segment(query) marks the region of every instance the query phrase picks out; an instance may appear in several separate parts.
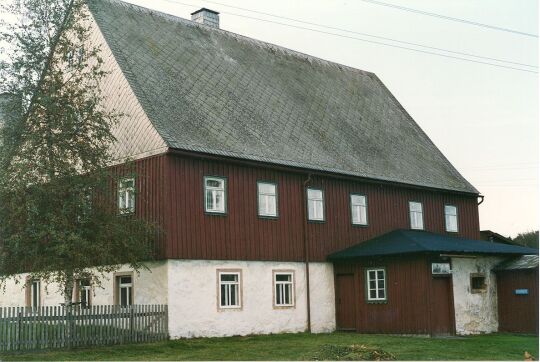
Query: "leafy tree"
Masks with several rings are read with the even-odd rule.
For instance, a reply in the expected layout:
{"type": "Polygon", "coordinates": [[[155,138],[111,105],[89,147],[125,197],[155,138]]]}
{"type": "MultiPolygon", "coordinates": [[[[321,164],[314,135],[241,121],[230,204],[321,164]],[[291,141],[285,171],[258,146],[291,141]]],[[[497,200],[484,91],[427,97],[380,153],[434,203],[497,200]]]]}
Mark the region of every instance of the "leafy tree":
{"type": "MultiPolygon", "coordinates": [[[[115,189],[120,173],[111,171],[112,157],[110,146],[115,140],[111,131],[121,114],[104,109],[99,86],[105,75],[99,45],[92,44],[89,15],[82,0],[14,0],[2,9],[12,14],[17,21],[3,24],[1,39],[11,44],[8,60],[3,62],[0,68],[0,92],[12,95],[6,106],[6,118],[0,133],[0,280],[4,282],[11,277],[18,278],[18,273],[29,271],[31,277],[60,284],[66,305],[71,306],[74,283],[79,278],[91,279],[94,284],[99,284],[103,276],[126,263],[138,271],[151,256],[152,237],[157,232],[153,225],[131,215],[119,215],[114,201],[115,189]]],[[[130,167],[125,166],[123,172],[131,172],[130,167]]]]}
{"type": "Polygon", "coordinates": [[[512,240],[517,244],[533,248],[539,248],[539,232],[538,230],[536,231],[531,231],[520,233],[512,240]]]}

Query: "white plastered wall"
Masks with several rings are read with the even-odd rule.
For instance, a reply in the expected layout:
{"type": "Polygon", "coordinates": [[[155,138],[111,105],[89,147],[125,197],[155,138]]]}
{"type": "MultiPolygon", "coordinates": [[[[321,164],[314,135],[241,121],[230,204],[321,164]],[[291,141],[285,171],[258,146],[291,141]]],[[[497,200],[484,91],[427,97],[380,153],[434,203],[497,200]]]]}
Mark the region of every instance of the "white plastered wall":
{"type": "MultiPolygon", "coordinates": [[[[164,260],[163,262],[155,262],[146,264],[149,269],[140,269],[138,273],[133,271],[134,300],[135,304],[167,304],[167,264],[164,260]]],[[[4,290],[0,291],[0,307],[13,306],[21,307],[26,305],[25,290],[25,281],[28,274],[20,274],[17,283],[15,277],[6,281],[4,290]]],[[[128,266],[123,266],[114,273],[108,273],[102,280],[101,287],[95,286],[92,291],[92,303],[95,305],[109,305],[114,304],[114,275],[121,273],[128,273],[133,272],[128,266]]],[[[54,283],[49,284],[41,283],[41,305],[48,306],[57,306],[65,302],[58,284],[54,283]]]]}
{"type": "MultiPolygon", "coordinates": [[[[293,332],[304,332],[307,328],[307,315],[305,267],[304,263],[284,262],[235,261],[182,260],[170,260],[169,265],[169,327],[171,338],[223,336],[293,332]],[[240,269],[242,273],[242,308],[224,310],[218,309],[217,269],[240,269]],[[295,275],[295,308],[277,309],[273,307],[273,270],[293,270],[295,275]]],[[[312,295],[312,332],[332,332],[335,328],[333,273],[332,265],[327,263],[311,263],[310,268],[310,280],[312,295]]]]}
{"type": "Polygon", "coordinates": [[[456,329],[457,334],[465,335],[496,332],[498,328],[497,294],[496,275],[490,270],[503,259],[499,257],[486,257],[466,258],[452,257],[452,264],[453,286],[456,329]],[[485,275],[486,279],[486,291],[478,293],[471,293],[470,279],[471,273],[480,273],[485,275]]]}

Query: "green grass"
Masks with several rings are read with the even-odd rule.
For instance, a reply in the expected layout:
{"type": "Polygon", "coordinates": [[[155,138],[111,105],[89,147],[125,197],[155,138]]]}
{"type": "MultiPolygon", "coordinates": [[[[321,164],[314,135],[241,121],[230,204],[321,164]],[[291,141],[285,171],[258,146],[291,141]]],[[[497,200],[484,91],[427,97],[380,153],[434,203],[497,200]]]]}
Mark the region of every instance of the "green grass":
{"type": "Polygon", "coordinates": [[[522,360],[525,350],[538,359],[538,337],[506,334],[499,334],[452,338],[437,338],[376,335],[364,335],[351,333],[311,334],[295,334],[218,338],[205,338],[168,341],[148,344],[128,345],[59,351],[18,354],[4,354],[0,356],[1,360],[279,360],[336,359],[343,356],[334,357],[327,351],[343,351],[343,347],[357,345],[390,354],[399,360],[522,360]]]}

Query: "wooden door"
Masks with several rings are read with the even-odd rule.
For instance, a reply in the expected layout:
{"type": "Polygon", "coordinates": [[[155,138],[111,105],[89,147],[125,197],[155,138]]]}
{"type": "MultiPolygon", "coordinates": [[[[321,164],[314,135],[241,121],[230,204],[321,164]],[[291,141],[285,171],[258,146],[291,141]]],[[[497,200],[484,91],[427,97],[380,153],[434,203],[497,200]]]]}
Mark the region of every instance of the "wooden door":
{"type": "Polygon", "coordinates": [[[354,274],[338,274],[336,277],[336,322],[338,330],[356,330],[356,307],[354,283],[354,274]]]}
{"type": "Polygon", "coordinates": [[[431,308],[431,335],[451,335],[455,334],[454,309],[453,302],[452,279],[451,277],[432,277],[432,300],[430,308],[431,308]]]}

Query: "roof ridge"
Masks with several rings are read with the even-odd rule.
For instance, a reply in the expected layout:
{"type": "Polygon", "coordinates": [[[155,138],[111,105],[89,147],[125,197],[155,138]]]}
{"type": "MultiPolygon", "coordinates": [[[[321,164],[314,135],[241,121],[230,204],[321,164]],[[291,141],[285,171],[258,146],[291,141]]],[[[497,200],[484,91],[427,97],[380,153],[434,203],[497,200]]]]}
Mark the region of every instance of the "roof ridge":
{"type": "Polygon", "coordinates": [[[186,25],[198,27],[205,30],[217,32],[236,38],[263,46],[271,49],[272,48],[283,51],[288,54],[303,59],[314,60],[319,62],[326,63],[336,66],[341,69],[343,67],[368,76],[375,76],[375,73],[357,68],[351,66],[336,62],[305,53],[279,45],[254,38],[227,30],[206,25],[175,15],[167,13],[135,4],[129,3],[122,0],[88,0],[89,3],[106,2],[119,4],[122,6],[135,8],[135,9],[144,13],[154,14],[160,16],[165,19],[170,21],[183,23],[186,25]]]}

